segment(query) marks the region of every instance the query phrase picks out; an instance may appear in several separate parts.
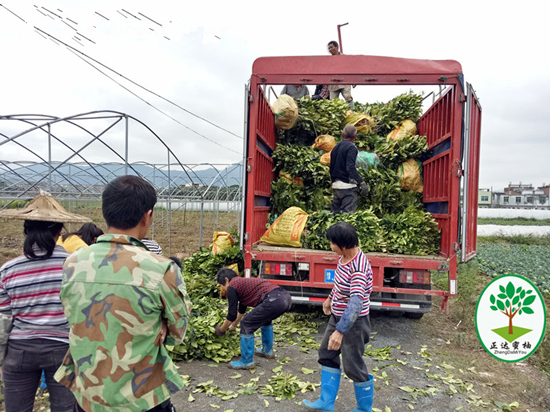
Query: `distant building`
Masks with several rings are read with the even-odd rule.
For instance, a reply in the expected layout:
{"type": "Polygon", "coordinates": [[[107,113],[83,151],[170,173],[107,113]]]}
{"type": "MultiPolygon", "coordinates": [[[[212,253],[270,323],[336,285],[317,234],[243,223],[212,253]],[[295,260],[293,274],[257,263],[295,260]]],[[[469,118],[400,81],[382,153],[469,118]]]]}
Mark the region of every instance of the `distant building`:
{"type": "Polygon", "coordinates": [[[549,191],[550,187],[543,184],[543,186],[535,189],[532,184],[522,184],[521,181],[518,185],[510,183],[508,187],[504,189],[504,193],[495,192],[492,196],[492,206],[494,207],[518,209],[550,209],[550,200],[549,191]]]}
{"type": "Polygon", "coordinates": [[[478,207],[483,208],[487,208],[491,207],[492,203],[492,199],[491,190],[489,189],[479,189],[478,192],[478,207]]]}
{"type": "Polygon", "coordinates": [[[542,190],[544,192],[545,196],[550,196],[550,185],[546,185],[544,182],[542,186],[538,188],[538,190],[542,190]]]}
{"type": "Polygon", "coordinates": [[[514,184],[510,182],[508,187],[504,189],[504,193],[507,195],[521,195],[524,189],[525,190],[533,190],[534,188],[532,184],[522,184],[522,181],[518,184],[514,184]]]}

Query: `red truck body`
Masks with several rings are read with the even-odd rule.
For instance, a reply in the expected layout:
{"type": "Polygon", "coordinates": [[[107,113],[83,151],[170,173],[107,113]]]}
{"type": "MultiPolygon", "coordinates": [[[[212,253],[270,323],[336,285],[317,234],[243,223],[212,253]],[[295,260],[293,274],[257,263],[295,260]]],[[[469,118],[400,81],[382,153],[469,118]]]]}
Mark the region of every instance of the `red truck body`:
{"type": "Polygon", "coordinates": [[[438,85],[444,87],[443,92],[417,123],[419,135],[427,135],[428,149],[433,156],[423,162],[424,204],[437,222],[441,233],[441,247],[438,255],[420,256],[368,253],[374,276],[374,284],[371,305],[374,309],[396,310],[410,313],[415,318],[431,309],[431,295],[442,295],[445,308],[449,296],[457,294],[457,260],[466,261],[475,256],[476,244],[479,159],[481,108],[471,85],[464,82],[461,65],[453,60],[436,61],[360,55],[336,56],[274,57],[259,58],[254,62],[252,75],[246,96],[244,198],[242,246],[245,254],[245,276],[250,276],[253,261],[259,261],[259,275],[289,290],[295,303],[321,304],[332,288],[331,278],[339,258],[334,252],[273,246],[258,242],[265,231],[268,217],[271,184],[276,178],[271,154],[277,142],[278,132],[275,126],[274,115],[264,93],[270,85],[305,84],[314,87],[319,84],[387,85],[438,85]],[[431,290],[430,269],[448,273],[448,290],[431,290]]]}

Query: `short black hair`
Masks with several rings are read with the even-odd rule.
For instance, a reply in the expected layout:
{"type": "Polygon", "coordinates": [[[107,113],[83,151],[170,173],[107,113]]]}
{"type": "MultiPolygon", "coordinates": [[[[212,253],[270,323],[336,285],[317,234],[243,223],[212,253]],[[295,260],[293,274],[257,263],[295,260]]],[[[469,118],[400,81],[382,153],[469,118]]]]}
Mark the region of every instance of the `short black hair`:
{"type": "Polygon", "coordinates": [[[117,178],[107,184],[102,194],[102,209],[104,218],[108,226],[124,230],[130,229],[137,226],[147,211],[152,210],[157,200],[156,192],[152,185],[141,177],[126,175],[117,178]]]}
{"type": "Polygon", "coordinates": [[[331,226],[327,231],[326,236],[329,241],[337,246],[342,249],[350,249],[359,246],[359,242],[357,233],[354,227],[350,224],[346,222],[338,222],[331,226]]]}
{"type": "Polygon", "coordinates": [[[334,46],[338,48],[339,46],[338,42],[334,40],[330,41],[327,45],[328,46],[332,44],[334,46]]]}
{"type": "Polygon", "coordinates": [[[223,268],[218,271],[217,276],[217,283],[221,285],[225,285],[225,281],[226,277],[230,282],[234,277],[238,276],[236,272],[234,270],[226,268],[223,268]]]}

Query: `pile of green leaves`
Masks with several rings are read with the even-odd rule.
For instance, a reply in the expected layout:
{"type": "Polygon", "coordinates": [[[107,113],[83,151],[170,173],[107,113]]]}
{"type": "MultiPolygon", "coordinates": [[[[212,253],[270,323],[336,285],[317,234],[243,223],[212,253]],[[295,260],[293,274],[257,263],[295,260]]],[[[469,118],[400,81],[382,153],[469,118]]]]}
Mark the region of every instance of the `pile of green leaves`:
{"type": "Polygon", "coordinates": [[[386,103],[363,104],[359,103],[355,103],[355,110],[363,112],[375,118],[378,125],[378,134],[385,136],[397,127],[404,119],[409,119],[416,123],[420,119],[422,112],[422,100],[423,98],[421,94],[416,94],[412,91],[400,95],[386,103]]]}
{"type": "Polygon", "coordinates": [[[368,169],[359,169],[359,172],[370,188],[369,196],[358,198],[358,210],[371,209],[379,218],[389,214],[403,213],[409,206],[413,206],[421,211],[424,207],[422,202],[423,194],[404,190],[401,187],[397,171],[389,168],[378,167],[380,168],[369,167],[368,169]]]}
{"type": "Polygon", "coordinates": [[[378,146],[375,151],[380,159],[381,167],[391,168],[395,170],[404,162],[410,159],[419,160],[424,155],[427,150],[428,144],[427,146],[426,136],[413,135],[415,136],[406,137],[400,140],[392,140],[383,143],[378,146]]]}
{"type": "Polygon", "coordinates": [[[358,231],[361,246],[365,251],[423,255],[436,253],[439,248],[439,235],[436,224],[431,215],[425,213],[421,194],[401,189],[398,171],[401,164],[409,159],[420,160],[427,150],[426,136],[410,136],[398,141],[394,140],[386,141],[386,136],[406,119],[417,122],[422,114],[422,95],[411,92],[400,95],[386,103],[362,104],[357,102],[355,111],[365,113],[374,119],[376,127],[359,135],[355,142],[358,148],[376,153],[380,159],[379,166],[358,170],[370,188],[369,196],[358,199],[358,212],[339,216],[328,213],[332,196],[329,168],[320,164],[320,151],[309,148],[316,136],[327,134],[340,138],[349,107],[340,99],[313,101],[305,98],[298,101],[300,118],[291,130],[283,132],[273,153],[274,169],[278,177],[280,170],[303,180],[303,186],[279,178],[272,183],[269,224],[289,207],[298,206],[310,215],[302,241],[306,248],[330,250],[329,243],[326,239],[326,231],[332,224],[342,220],[352,224],[358,231]]]}
{"type": "Polygon", "coordinates": [[[314,338],[314,334],[318,332],[319,324],[311,320],[314,318],[321,316],[321,310],[319,307],[316,311],[312,311],[306,314],[301,314],[288,312],[273,321],[275,340],[278,342],[283,342],[285,341],[293,345],[298,344],[302,352],[309,352],[310,349],[318,349],[319,345],[314,338]]]}
{"type": "Polygon", "coordinates": [[[330,178],[328,166],[320,164],[320,156],[319,152],[309,147],[304,146],[277,144],[276,148],[272,155],[276,172],[283,171],[288,173],[294,177],[301,177],[305,185],[312,185],[324,187],[330,187],[330,178]]]}
{"type": "Polygon", "coordinates": [[[339,139],[342,133],[342,125],[349,107],[345,101],[339,99],[331,100],[314,100],[303,98],[297,101],[299,112],[299,118],[293,128],[286,130],[280,132],[279,142],[285,144],[311,145],[317,136],[325,134],[329,134],[339,139]]]}
{"type": "Polygon", "coordinates": [[[380,220],[380,224],[384,231],[383,235],[387,245],[387,252],[392,253],[414,255],[424,255],[437,254],[440,244],[440,234],[438,230],[437,224],[429,213],[418,209],[413,206],[409,206],[403,213],[399,214],[386,215],[380,220]]]}
{"type": "Polygon", "coordinates": [[[244,271],[244,259],[243,254],[237,243],[234,246],[213,256],[211,249],[201,248],[199,252],[183,260],[182,274],[186,284],[188,293],[191,297],[196,296],[217,296],[218,292],[216,278],[217,272],[222,268],[238,262],[239,272],[244,271]]]}
{"type": "Polygon", "coordinates": [[[307,391],[315,391],[315,388],[321,385],[308,382],[303,382],[298,379],[298,377],[289,373],[279,372],[270,379],[267,384],[260,389],[261,394],[275,397],[277,401],[284,399],[293,399],[297,391],[304,393],[307,391]]]}
{"type": "Polygon", "coordinates": [[[329,227],[338,222],[344,221],[355,227],[360,241],[360,246],[364,252],[386,252],[386,243],[384,240],[384,233],[375,214],[369,209],[346,214],[342,213],[335,214],[328,211],[323,211],[313,214],[309,217],[307,226],[308,232],[303,240],[304,246],[313,249],[326,250],[330,250],[330,243],[326,238],[326,232],[329,227]]]}
{"type": "Polygon", "coordinates": [[[228,308],[226,302],[216,298],[218,294],[218,290],[216,276],[219,269],[237,263],[241,273],[244,268],[243,254],[238,245],[236,245],[213,256],[211,249],[203,248],[198,252],[183,261],[182,274],[193,305],[185,340],[181,345],[169,348],[173,359],[181,360],[190,359],[211,359],[217,362],[224,362],[241,353],[238,335],[229,333],[221,337],[215,336],[215,325],[221,325],[226,317],[228,308]]]}
{"type": "Polygon", "coordinates": [[[326,197],[330,192],[330,177],[328,167],[319,163],[320,156],[318,152],[306,146],[278,144],[272,155],[276,173],[283,171],[294,177],[300,177],[304,183],[300,186],[281,178],[272,183],[271,215],[279,215],[290,206],[298,206],[308,213],[323,209],[327,203],[326,197]]]}
{"type": "Polygon", "coordinates": [[[191,296],[193,305],[185,338],[182,344],[174,347],[170,347],[170,353],[172,358],[176,360],[199,359],[210,359],[216,362],[226,362],[240,354],[240,343],[238,335],[234,333],[226,333],[226,335],[219,337],[215,335],[215,325],[221,325],[226,317],[228,308],[226,302],[216,298],[206,296],[200,297],[196,295],[191,296]]]}

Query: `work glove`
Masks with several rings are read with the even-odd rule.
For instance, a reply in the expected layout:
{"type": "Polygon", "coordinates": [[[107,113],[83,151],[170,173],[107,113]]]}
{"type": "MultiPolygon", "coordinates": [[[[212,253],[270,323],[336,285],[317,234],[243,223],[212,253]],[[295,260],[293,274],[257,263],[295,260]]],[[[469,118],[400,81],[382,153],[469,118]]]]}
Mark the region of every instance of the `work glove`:
{"type": "Polygon", "coordinates": [[[215,326],[215,333],[217,336],[221,336],[225,335],[226,332],[221,330],[220,326],[215,326]]]}
{"type": "Polygon", "coordinates": [[[359,191],[361,196],[365,197],[368,195],[369,191],[370,190],[368,185],[364,182],[362,182],[360,186],[359,191]]]}

